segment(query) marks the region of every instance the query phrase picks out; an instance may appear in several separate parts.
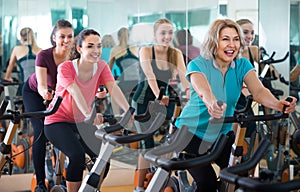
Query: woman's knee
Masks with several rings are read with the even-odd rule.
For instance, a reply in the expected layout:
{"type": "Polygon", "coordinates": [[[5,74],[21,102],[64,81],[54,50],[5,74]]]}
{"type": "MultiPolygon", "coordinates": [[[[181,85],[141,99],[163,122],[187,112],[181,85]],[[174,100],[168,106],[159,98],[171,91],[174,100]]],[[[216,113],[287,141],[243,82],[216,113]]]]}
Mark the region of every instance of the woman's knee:
{"type": "Polygon", "coordinates": [[[66,155],[68,156],[70,163],[73,162],[78,165],[81,165],[85,163],[85,154],[84,150],[77,149],[79,150],[75,150],[70,153],[70,152],[67,154],[66,155]]]}

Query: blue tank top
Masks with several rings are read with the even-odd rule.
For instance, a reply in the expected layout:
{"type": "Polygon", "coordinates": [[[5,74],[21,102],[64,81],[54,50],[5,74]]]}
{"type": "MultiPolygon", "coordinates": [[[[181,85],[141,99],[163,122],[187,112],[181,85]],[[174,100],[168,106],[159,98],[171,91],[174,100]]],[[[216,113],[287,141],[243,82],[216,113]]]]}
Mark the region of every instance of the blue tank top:
{"type": "Polygon", "coordinates": [[[120,76],[119,74],[118,80],[123,82],[124,81],[128,82],[133,81],[139,81],[139,58],[136,56],[131,52],[129,47],[127,47],[127,51],[125,55],[122,56],[115,60],[116,65],[120,70],[120,76]]]}
{"type": "Polygon", "coordinates": [[[20,81],[22,81],[23,82],[27,80],[29,76],[35,72],[35,63],[36,55],[32,52],[32,48],[31,45],[27,45],[28,49],[28,53],[23,57],[16,61],[16,62],[20,69],[20,81]]]}

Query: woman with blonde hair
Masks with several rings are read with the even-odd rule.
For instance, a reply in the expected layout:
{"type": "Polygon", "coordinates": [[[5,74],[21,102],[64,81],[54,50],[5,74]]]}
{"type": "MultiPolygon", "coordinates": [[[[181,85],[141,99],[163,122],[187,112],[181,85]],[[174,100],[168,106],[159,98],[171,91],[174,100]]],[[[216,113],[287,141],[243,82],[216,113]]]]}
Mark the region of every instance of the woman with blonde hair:
{"type": "MultiPolygon", "coordinates": [[[[140,50],[140,65],[143,73],[141,73],[141,80],[133,97],[133,105],[136,105],[136,114],[142,114],[146,111],[149,101],[152,101],[159,97],[160,88],[163,87],[170,91],[167,87],[169,80],[175,79],[177,75],[179,76],[183,89],[187,91],[187,96],[189,96],[189,84],[187,80],[184,76],[186,72],[185,62],[184,61],[183,56],[180,50],[171,46],[174,38],[174,28],[172,22],[167,19],[163,18],[156,21],[154,25],[154,45],[142,47],[140,50]]],[[[138,165],[138,185],[134,191],[144,191],[144,186],[143,186],[149,164],[144,159],[142,155],[140,155],[138,165]]],[[[172,107],[169,107],[169,95],[164,95],[161,100],[161,104],[166,106],[168,110],[168,114],[173,114],[172,107]]],[[[145,149],[154,147],[154,141],[152,137],[145,142],[145,149]]]]}
{"type": "MultiPolygon", "coordinates": [[[[41,50],[40,46],[39,48],[36,42],[34,33],[32,29],[28,27],[26,27],[21,29],[20,34],[20,41],[21,45],[15,46],[11,54],[9,62],[4,79],[8,81],[13,81],[12,77],[11,79],[11,74],[14,68],[18,66],[20,71],[20,80],[21,82],[25,82],[30,75],[35,72],[35,62],[36,56],[39,51],[41,51],[41,50]]],[[[19,92],[18,94],[21,94],[21,88],[19,92]]],[[[19,87],[22,88],[22,86],[19,87]]]]}
{"type": "MultiPolygon", "coordinates": [[[[112,70],[115,64],[119,65],[116,63],[117,59],[127,54],[128,49],[132,54],[138,58],[138,50],[136,46],[129,46],[129,39],[130,31],[125,27],[123,27],[119,29],[117,35],[119,43],[119,44],[113,47],[111,51],[109,62],[110,69],[112,70]]],[[[121,74],[124,71],[120,71],[121,74]]]]}
{"type": "MultiPolygon", "coordinates": [[[[115,78],[118,82],[118,84],[125,96],[128,102],[131,100],[131,96],[134,91],[135,86],[138,84],[139,78],[139,67],[138,48],[133,45],[129,45],[129,41],[130,31],[126,27],[122,27],[117,32],[119,44],[112,48],[109,61],[109,66],[112,71],[115,78]]],[[[114,102],[112,102],[112,107],[114,112],[120,115],[123,111],[116,106],[114,102]]]]}
{"type": "Polygon", "coordinates": [[[106,63],[109,63],[110,54],[112,49],[115,45],[115,42],[112,35],[108,34],[107,34],[103,36],[102,41],[102,53],[100,59],[106,61],[106,63]]]}
{"type": "MultiPolygon", "coordinates": [[[[191,139],[187,138],[186,147],[184,151],[192,155],[199,156],[207,151],[203,146],[208,144],[212,145],[221,134],[228,135],[228,139],[221,154],[214,162],[221,169],[228,166],[232,147],[235,137],[231,124],[226,123],[222,124],[213,124],[209,122],[210,117],[219,118],[226,116],[232,116],[244,83],[252,94],[255,101],[269,108],[287,113],[291,113],[295,110],[296,102],[296,98],[292,97],[292,101],[288,102],[284,99],[280,100],[276,99],[268,89],[263,86],[249,60],[239,57],[244,46],[244,42],[242,32],[238,24],[230,19],[217,19],[211,25],[204,39],[201,50],[201,56],[188,63],[186,76],[192,85],[190,87],[191,91],[190,100],[185,106],[176,121],[175,125],[178,129],[186,126],[193,135],[191,139]],[[218,103],[219,99],[224,103],[220,106],[218,103]],[[282,110],[286,104],[285,112],[282,110]]],[[[188,170],[197,185],[196,192],[216,192],[220,186],[216,173],[212,165],[209,164],[202,167],[195,167],[188,170]]]]}

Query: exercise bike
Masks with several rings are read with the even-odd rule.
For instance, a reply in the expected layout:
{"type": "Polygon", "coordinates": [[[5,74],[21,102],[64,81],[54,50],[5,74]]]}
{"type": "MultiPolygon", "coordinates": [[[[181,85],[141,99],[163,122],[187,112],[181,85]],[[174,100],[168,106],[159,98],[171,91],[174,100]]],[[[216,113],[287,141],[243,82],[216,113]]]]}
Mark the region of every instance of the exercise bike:
{"type": "Polygon", "coordinates": [[[227,141],[227,136],[223,135],[219,137],[214,145],[209,148],[206,154],[199,156],[191,158],[186,158],[184,153],[180,154],[189,142],[193,135],[193,134],[189,132],[187,127],[183,127],[178,129],[170,139],[170,142],[159,146],[147,152],[143,157],[158,167],[145,192],[149,192],[165,190],[176,192],[191,192],[196,190],[195,184],[190,184],[186,176],[186,170],[192,167],[197,167],[204,166],[211,163],[218,158],[222,151],[227,141]],[[178,179],[171,175],[173,171],[178,171],[178,179]],[[173,154],[171,159],[164,156],[167,154],[173,154]]]}
{"type": "MultiPolygon", "coordinates": [[[[253,100],[251,95],[247,97],[247,104],[245,108],[240,111],[235,111],[234,115],[231,117],[225,117],[218,119],[212,119],[211,118],[210,123],[238,123],[238,129],[236,133],[235,140],[234,144],[233,145],[229,163],[228,167],[233,167],[238,164],[242,163],[243,151],[243,143],[247,126],[247,122],[260,121],[270,121],[275,120],[284,119],[289,117],[289,115],[284,113],[285,112],[278,112],[274,114],[260,115],[249,116],[245,115],[245,112],[250,109],[252,101],[253,100]]],[[[223,189],[221,189],[222,191],[231,192],[235,190],[235,186],[231,183],[226,183],[223,189]]],[[[276,162],[278,166],[279,168],[282,162],[283,154],[278,154],[277,157],[276,162]]],[[[251,177],[255,176],[253,175],[254,171],[253,170],[249,170],[250,172],[250,176],[249,173],[247,175],[251,177]]],[[[291,98],[287,98],[287,101],[291,101],[291,98]]],[[[281,173],[277,172],[276,176],[281,173]]],[[[284,106],[283,111],[286,110],[284,106]]],[[[279,151],[280,153],[283,151],[279,151]]],[[[253,148],[256,149],[256,147],[253,148]]]]}
{"type": "MultiPolygon", "coordinates": [[[[9,165],[9,171],[7,171],[11,174],[12,163],[11,148],[12,141],[15,134],[19,125],[21,119],[30,118],[41,118],[55,113],[57,110],[59,106],[62,101],[62,97],[58,97],[58,98],[55,104],[52,109],[43,111],[29,112],[20,113],[19,111],[8,111],[8,114],[4,114],[0,116],[0,120],[10,120],[10,122],[6,133],[3,142],[1,142],[0,153],[0,177],[2,174],[2,172],[5,165],[7,162],[9,165]]],[[[29,149],[24,149],[27,150],[29,149]]]]}
{"type": "MultiPolygon", "coordinates": [[[[131,117],[134,112],[134,108],[130,108],[121,120],[117,124],[109,126],[96,130],[95,134],[98,139],[102,140],[102,143],[100,151],[95,163],[91,170],[84,179],[81,186],[79,190],[81,192],[90,191],[94,191],[101,188],[102,178],[102,174],[104,170],[107,163],[110,159],[114,149],[120,145],[124,145],[135,142],[139,141],[144,140],[152,136],[159,128],[165,120],[166,116],[166,108],[159,104],[163,92],[161,89],[159,99],[155,101],[149,102],[148,107],[145,114],[134,116],[134,119],[138,121],[145,120],[149,121],[149,125],[148,129],[140,133],[134,131],[126,128],[126,126],[131,117]],[[120,130],[123,132],[120,134],[120,130]]],[[[99,140],[98,143],[101,143],[99,140]]]]}
{"type": "Polygon", "coordinates": [[[233,167],[229,167],[224,169],[220,171],[220,179],[224,181],[232,184],[238,186],[238,190],[242,192],[287,192],[295,190],[300,189],[300,179],[297,179],[284,182],[275,182],[271,181],[264,177],[244,177],[245,173],[252,169],[258,164],[261,159],[263,159],[271,143],[268,139],[262,139],[258,147],[252,157],[250,157],[248,161],[244,162],[233,167]]]}

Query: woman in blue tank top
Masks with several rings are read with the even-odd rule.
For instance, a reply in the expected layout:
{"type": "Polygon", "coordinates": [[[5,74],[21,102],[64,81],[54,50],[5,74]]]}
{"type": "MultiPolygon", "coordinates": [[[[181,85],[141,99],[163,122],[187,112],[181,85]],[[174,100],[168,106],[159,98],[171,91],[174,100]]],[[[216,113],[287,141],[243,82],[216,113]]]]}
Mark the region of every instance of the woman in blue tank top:
{"type": "MultiPolygon", "coordinates": [[[[38,47],[35,39],[34,33],[32,29],[28,27],[26,27],[21,29],[20,34],[20,41],[21,45],[18,45],[14,47],[10,57],[9,63],[6,72],[4,79],[12,82],[11,74],[14,68],[18,66],[20,74],[19,75],[19,81],[23,83],[24,82],[26,81],[29,76],[33,73],[34,73],[35,67],[35,63],[36,55],[41,49],[42,48],[38,47]]],[[[21,95],[22,85],[24,84],[21,84],[19,89],[17,95],[21,95]]]]}
{"type": "MultiPolygon", "coordinates": [[[[211,25],[203,42],[201,52],[201,56],[190,62],[187,67],[187,77],[191,83],[191,92],[190,99],[175,122],[175,126],[179,128],[186,126],[193,136],[187,140],[185,151],[190,154],[200,155],[207,151],[202,147],[208,142],[212,144],[221,134],[225,134],[229,137],[220,156],[213,162],[222,169],[228,166],[231,150],[235,137],[232,129],[232,125],[227,123],[221,124],[213,124],[209,122],[209,117],[220,118],[223,116],[232,116],[243,86],[243,82],[247,86],[255,101],[275,110],[282,111],[284,106],[287,106],[285,113],[290,113],[295,110],[296,102],[296,98],[292,97],[292,102],[288,102],[284,100],[277,100],[268,89],[263,86],[249,60],[239,57],[244,45],[243,35],[239,25],[235,22],[229,19],[217,19],[211,25]],[[218,100],[223,101],[222,107],[218,105],[218,100]]],[[[196,192],[216,192],[220,186],[217,180],[217,176],[212,165],[210,164],[200,167],[193,167],[188,170],[197,185],[196,192]]]]}

